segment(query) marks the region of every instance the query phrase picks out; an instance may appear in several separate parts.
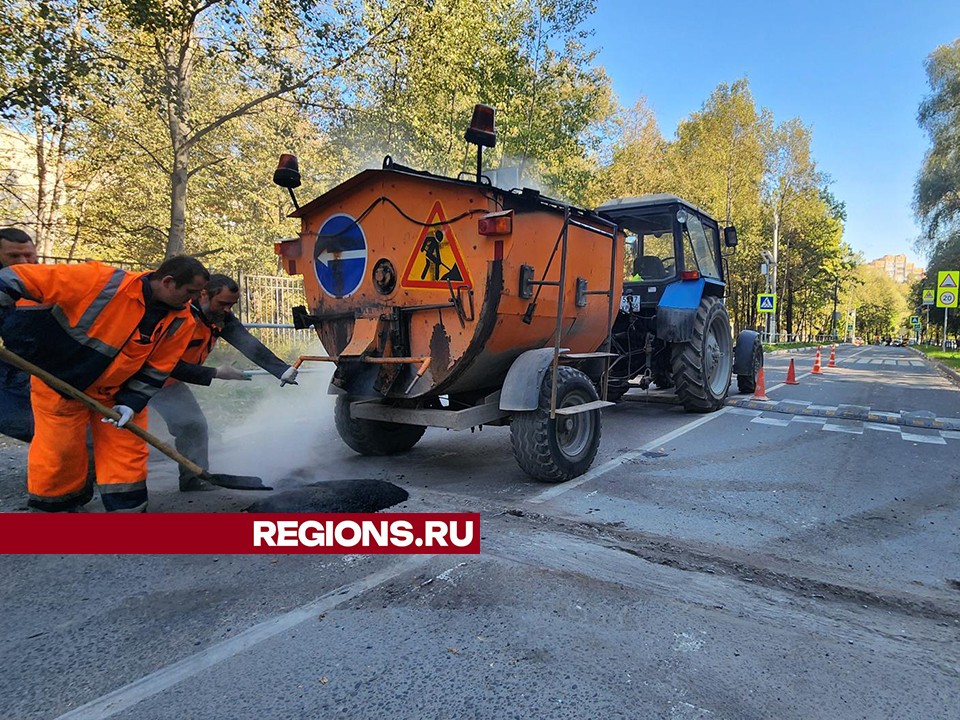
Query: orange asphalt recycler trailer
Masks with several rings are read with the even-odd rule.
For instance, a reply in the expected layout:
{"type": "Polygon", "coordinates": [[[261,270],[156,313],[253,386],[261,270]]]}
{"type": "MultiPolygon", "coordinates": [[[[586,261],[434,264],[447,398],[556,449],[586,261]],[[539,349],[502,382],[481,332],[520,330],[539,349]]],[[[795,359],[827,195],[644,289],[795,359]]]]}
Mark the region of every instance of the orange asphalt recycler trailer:
{"type": "MultiPolygon", "coordinates": [[[[593,212],[553,200],[535,190],[498,188],[482,173],[482,148],[495,146],[493,109],[478,104],[465,139],[477,145],[477,173],[450,179],[397,165],[387,156],[381,169],[364,171],[293,212],[301,221],[300,237],[275,245],[289,274],[302,275],[309,307],[294,308],[294,325],[315,328],[328,355],[298,359],[335,362],[331,391],[337,394],[335,425],[346,444],[362,454],[387,455],[411,449],[428,426],[457,429],[510,424],[514,454],[522,469],[538,480],[557,483],[585,473],[598,452],[602,408],[634,387],[674,388],[680,403],[688,412],[712,412],[724,406],[733,373],[742,392],[753,392],[764,360],[757,332],[741,330],[735,348],[725,304],[727,254],[738,244],[734,226],[722,228],[708,213],[676,196],[663,194],[610,200],[593,212]]],[[[301,183],[295,156],[283,155],[273,181],[292,192],[301,183]]]]}
{"type": "MultiPolygon", "coordinates": [[[[615,225],[592,212],[549,199],[534,190],[511,191],[494,188],[483,176],[451,179],[395,165],[387,157],[382,169],[364,171],[294,211],[302,222],[300,237],[276,244],[288,272],[303,276],[309,307],[295,309],[295,324],[314,327],[329,355],[298,360],[333,360],[337,428],[347,445],[364,454],[391,454],[412,448],[428,426],[462,429],[481,425],[512,423],[514,451],[522,468],[538,479],[558,482],[584,473],[594,458],[599,440],[602,377],[609,355],[604,351],[622,288],[623,243],[615,225]]],[[[482,146],[494,145],[492,108],[478,107],[466,138],[478,144],[478,170],[482,146]]],[[[283,156],[274,181],[291,189],[300,183],[294,156],[283,156]]]]}

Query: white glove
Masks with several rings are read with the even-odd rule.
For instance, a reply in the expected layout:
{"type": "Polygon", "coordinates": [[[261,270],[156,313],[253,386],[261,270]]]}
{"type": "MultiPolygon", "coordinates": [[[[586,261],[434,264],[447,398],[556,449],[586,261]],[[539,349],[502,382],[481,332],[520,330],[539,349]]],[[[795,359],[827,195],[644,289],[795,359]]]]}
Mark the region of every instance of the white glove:
{"type": "Polygon", "coordinates": [[[251,380],[251,377],[247,375],[241,370],[231,365],[220,365],[215,370],[215,377],[219,379],[230,380],[251,380]]]}
{"type": "Polygon", "coordinates": [[[297,384],[296,379],[298,375],[298,370],[291,366],[281,375],[281,387],[286,384],[297,384]]]}
{"type": "Polygon", "coordinates": [[[133,418],[136,413],[133,409],[125,405],[114,405],[112,409],[121,416],[116,420],[109,418],[103,418],[101,422],[112,424],[118,428],[122,428],[133,418]]]}

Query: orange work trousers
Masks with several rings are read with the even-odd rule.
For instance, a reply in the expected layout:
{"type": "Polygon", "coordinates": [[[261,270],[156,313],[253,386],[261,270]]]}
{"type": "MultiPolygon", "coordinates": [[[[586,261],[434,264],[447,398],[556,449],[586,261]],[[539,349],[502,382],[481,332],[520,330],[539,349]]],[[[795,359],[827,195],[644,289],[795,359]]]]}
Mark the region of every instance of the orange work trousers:
{"type": "MultiPolygon", "coordinates": [[[[94,491],[88,480],[88,456],[86,437],[88,427],[92,434],[97,483],[105,509],[111,511],[139,512],[146,509],[147,501],[146,485],[148,450],[146,443],[132,433],[101,421],[102,416],[78,401],[64,397],[34,376],[31,381],[31,396],[35,425],[35,433],[29,449],[27,478],[29,507],[53,512],[72,510],[90,501],[94,491]]],[[[147,410],[142,410],[130,421],[147,428],[147,410]]],[[[114,403],[110,397],[95,397],[109,407],[114,403]]]]}

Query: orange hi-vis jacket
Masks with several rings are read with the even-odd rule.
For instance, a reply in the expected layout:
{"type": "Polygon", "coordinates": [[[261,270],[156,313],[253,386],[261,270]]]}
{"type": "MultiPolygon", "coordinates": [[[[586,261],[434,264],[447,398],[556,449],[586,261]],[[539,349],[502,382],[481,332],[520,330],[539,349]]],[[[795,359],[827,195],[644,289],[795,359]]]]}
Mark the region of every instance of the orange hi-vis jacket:
{"type": "Polygon", "coordinates": [[[132,273],[95,262],[76,265],[42,265],[22,264],[0,270],[0,306],[11,308],[21,297],[36,302],[36,306],[19,308],[4,325],[4,336],[10,348],[28,360],[98,399],[128,406],[138,412],[144,408],[152,395],[160,389],[186,349],[195,326],[189,306],[170,310],[156,326],[150,338],[140,338],[138,326],[146,311],[143,286],[145,273],[132,273]]]}

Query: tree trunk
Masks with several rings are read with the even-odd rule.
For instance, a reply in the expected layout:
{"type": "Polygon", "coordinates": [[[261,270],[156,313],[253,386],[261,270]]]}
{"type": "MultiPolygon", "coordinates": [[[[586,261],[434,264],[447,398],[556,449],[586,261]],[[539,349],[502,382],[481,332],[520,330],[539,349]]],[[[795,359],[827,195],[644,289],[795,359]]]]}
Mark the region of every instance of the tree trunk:
{"type": "Polygon", "coordinates": [[[189,117],[192,70],[192,25],[183,30],[178,42],[174,42],[173,38],[168,39],[163,49],[167,88],[167,116],[173,159],[170,181],[170,224],[165,254],[168,258],[185,252],[187,189],[189,177],[189,117]]]}
{"type": "Polygon", "coordinates": [[[188,150],[181,148],[179,152],[174,151],[174,169],[170,176],[171,199],[170,212],[170,225],[165,254],[167,258],[185,253],[186,215],[187,187],[188,183],[188,150]]]}
{"type": "Polygon", "coordinates": [[[48,194],[47,179],[46,137],[44,131],[43,116],[38,112],[34,112],[35,143],[35,153],[37,173],[37,185],[36,204],[34,210],[34,240],[39,256],[49,255],[49,248],[50,242],[47,237],[47,229],[44,222],[48,194]]]}

